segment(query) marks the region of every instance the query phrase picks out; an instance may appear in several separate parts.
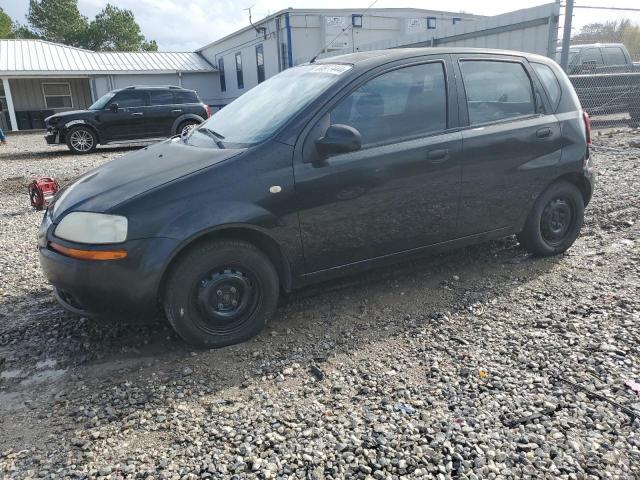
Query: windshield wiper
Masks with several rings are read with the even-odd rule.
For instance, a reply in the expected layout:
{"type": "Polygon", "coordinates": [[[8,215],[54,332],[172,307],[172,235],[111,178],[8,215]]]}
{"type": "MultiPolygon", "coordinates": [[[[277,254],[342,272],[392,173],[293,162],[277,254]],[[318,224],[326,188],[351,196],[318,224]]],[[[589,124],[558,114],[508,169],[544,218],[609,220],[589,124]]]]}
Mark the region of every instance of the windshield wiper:
{"type": "Polygon", "coordinates": [[[201,131],[207,134],[207,135],[213,139],[216,144],[220,149],[224,149],[225,147],[222,141],[220,141],[225,139],[225,137],[224,136],[207,127],[201,127],[196,129],[197,131],[201,131]]]}

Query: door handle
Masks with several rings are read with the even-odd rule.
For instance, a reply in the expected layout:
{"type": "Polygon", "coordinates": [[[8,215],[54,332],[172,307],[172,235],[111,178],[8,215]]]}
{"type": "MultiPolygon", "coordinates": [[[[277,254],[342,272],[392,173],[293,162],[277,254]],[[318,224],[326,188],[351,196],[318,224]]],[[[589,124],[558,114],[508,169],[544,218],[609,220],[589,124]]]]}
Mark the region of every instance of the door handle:
{"type": "Polygon", "coordinates": [[[134,112],[130,115],[135,116],[139,116],[143,115],[143,112],[134,112]]]}
{"type": "Polygon", "coordinates": [[[445,161],[449,154],[448,149],[437,149],[428,152],[427,157],[430,160],[434,162],[445,161]]]}
{"type": "Polygon", "coordinates": [[[172,111],[172,113],[180,113],[183,111],[180,109],[174,109],[170,111],[172,111]]]}
{"type": "Polygon", "coordinates": [[[542,138],[549,137],[551,134],[551,129],[547,127],[543,128],[539,128],[541,129],[537,130],[536,135],[538,138],[542,138]]]}

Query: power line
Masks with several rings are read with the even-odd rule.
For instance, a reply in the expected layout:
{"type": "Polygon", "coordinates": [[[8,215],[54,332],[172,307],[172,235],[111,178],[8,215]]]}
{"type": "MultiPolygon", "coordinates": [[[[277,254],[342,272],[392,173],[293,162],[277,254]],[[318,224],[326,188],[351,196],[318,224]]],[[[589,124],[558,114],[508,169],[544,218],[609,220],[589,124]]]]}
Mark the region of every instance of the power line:
{"type": "MultiPolygon", "coordinates": [[[[318,56],[322,53],[338,39],[342,35],[346,33],[353,28],[353,19],[352,22],[348,27],[337,34],[329,43],[325,44],[317,54],[311,59],[310,63],[313,63],[318,56]]],[[[379,1],[375,0],[360,14],[363,15],[379,1]]]]}

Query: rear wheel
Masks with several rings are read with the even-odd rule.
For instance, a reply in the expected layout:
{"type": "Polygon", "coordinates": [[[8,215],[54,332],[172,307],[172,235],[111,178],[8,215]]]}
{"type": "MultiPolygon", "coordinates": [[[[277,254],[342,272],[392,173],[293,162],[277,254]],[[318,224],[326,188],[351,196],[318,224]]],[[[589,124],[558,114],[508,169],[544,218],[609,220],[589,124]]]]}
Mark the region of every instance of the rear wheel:
{"type": "Polygon", "coordinates": [[[96,149],[98,140],[96,135],[91,128],[83,126],[77,126],[70,128],[66,135],[66,143],[68,147],[73,153],[80,154],[85,154],[93,152],[96,149]]]}
{"type": "Polygon", "coordinates": [[[241,342],[254,336],[261,331],[275,310],[277,303],[279,282],[276,270],[268,257],[252,244],[242,241],[213,241],[199,245],[186,253],[172,270],[166,284],[164,299],[164,307],[167,318],[178,334],[188,343],[207,348],[217,348],[241,342]]]}
{"type": "Polygon", "coordinates": [[[555,255],[566,251],[574,242],[578,236],[582,226],[584,217],[584,200],[580,191],[575,185],[565,181],[552,184],[536,201],[530,213],[523,231],[518,235],[518,239],[525,249],[535,254],[543,256],[555,255]]]}
{"type": "Polygon", "coordinates": [[[192,130],[198,126],[201,123],[194,120],[187,120],[183,122],[178,126],[177,132],[180,136],[184,136],[191,132],[191,130],[192,130]]]}

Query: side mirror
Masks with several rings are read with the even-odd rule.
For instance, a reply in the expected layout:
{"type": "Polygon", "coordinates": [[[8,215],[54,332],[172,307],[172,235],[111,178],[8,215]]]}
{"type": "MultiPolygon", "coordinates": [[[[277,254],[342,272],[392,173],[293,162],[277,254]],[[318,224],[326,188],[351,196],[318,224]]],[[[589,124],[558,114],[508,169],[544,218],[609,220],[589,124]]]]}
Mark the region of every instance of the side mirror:
{"type": "Polygon", "coordinates": [[[362,145],[361,135],[358,130],[350,126],[342,124],[333,124],[327,129],[324,136],[315,141],[317,151],[324,156],[332,154],[353,152],[359,150],[362,145]]]}
{"type": "Polygon", "coordinates": [[[110,111],[112,111],[114,113],[118,112],[119,108],[119,107],[118,103],[111,103],[109,107],[110,111]]]}

